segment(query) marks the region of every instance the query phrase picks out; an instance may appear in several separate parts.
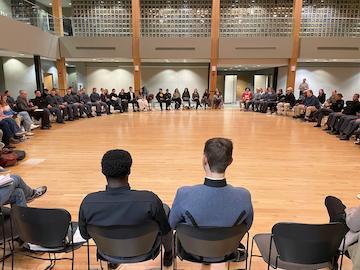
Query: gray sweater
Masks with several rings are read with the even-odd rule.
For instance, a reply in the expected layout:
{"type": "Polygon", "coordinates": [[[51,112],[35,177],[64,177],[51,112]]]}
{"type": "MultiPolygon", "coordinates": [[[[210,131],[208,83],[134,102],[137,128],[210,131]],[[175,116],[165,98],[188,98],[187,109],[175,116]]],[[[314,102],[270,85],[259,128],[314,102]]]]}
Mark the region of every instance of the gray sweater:
{"type": "Polygon", "coordinates": [[[356,242],[360,239],[360,206],[353,208],[349,208],[345,210],[346,214],[346,223],[350,230],[346,235],[345,240],[345,249],[346,249],[351,245],[356,242]]]}

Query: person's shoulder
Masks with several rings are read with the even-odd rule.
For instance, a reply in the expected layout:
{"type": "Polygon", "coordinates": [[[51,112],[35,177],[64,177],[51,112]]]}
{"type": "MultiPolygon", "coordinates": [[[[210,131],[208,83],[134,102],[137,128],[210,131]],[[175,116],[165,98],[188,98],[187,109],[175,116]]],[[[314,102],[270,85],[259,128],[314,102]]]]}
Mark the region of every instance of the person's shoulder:
{"type": "Polygon", "coordinates": [[[229,188],[232,189],[232,190],[240,195],[247,196],[251,197],[251,194],[249,190],[243,187],[235,187],[231,185],[228,185],[229,188]]]}
{"type": "Polygon", "coordinates": [[[93,192],[86,195],[83,200],[82,203],[83,204],[90,203],[94,201],[100,197],[105,191],[96,191],[98,192],[93,192]]]}
{"type": "Polygon", "coordinates": [[[188,194],[192,194],[191,193],[196,191],[200,189],[204,186],[203,184],[199,184],[197,185],[189,186],[185,186],[178,188],[177,192],[177,196],[184,196],[188,194]]]}

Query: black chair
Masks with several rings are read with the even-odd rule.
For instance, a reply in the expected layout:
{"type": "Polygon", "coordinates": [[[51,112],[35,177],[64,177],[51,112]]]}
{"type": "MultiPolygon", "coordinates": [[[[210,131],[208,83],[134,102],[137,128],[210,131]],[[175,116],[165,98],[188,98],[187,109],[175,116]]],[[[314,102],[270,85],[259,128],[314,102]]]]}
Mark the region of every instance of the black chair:
{"type": "Polygon", "coordinates": [[[191,225],[183,224],[179,224],[176,229],[174,244],[175,244],[175,254],[174,269],[176,269],[176,257],[180,257],[180,260],[185,260],[198,263],[207,263],[207,264],[227,262],[229,270],[231,261],[238,259],[239,253],[239,249],[241,242],[245,235],[247,235],[247,239],[245,251],[245,264],[246,262],[245,270],[247,267],[247,254],[249,238],[248,230],[246,225],[244,223],[231,227],[198,227],[191,225]]]}
{"type": "MultiPolygon", "coordinates": [[[[158,224],[154,220],[140,225],[121,225],[104,227],[102,226],[87,225],[87,229],[89,236],[93,239],[96,244],[97,250],[97,260],[100,260],[101,268],[103,270],[101,262],[104,261],[110,263],[120,264],[125,263],[136,263],[155,259],[160,253],[161,259],[161,270],[163,261],[161,236],[158,224]]],[[[88,246],[88,269],[90,269],[90,252],[88,246]]]]}
{"type": "MultiPolygon", "coordinates": [[[[312,270],[331,267],[333,260],[336,256],[341,243],[344,238],[347,231],[344,225],[341,223],[319,224],[279,223],[273,226],[271,234],[258,234],[253,237],[250,259],[250,265],[249,269],[251,269],[252,257],[261,257],[267,264],[269,269],[271,267],[275,269],[279,268],[283,269],[300,270],[312,270]],[[254,242],[260,251],[260,255],[253,255],[254,242]]],[[[342,265],[344,250],[342,250],[340,268],[341,269],[342,265]]]]}
{"type": "Polygon", "coordinates": [[[12,257],[11,264],[11,269],[13,269],[13,262],[14,264],[13,257],[14,247],[12,244],[14,240],[18,238],[18,236],[16,228],[12,222],[11,223],[10,212],[10,208],[2,207],[0,207],[0,236],[1,234],[0,242],[0,246],[1,244],[3,249],[2,264],[2,269],[4,269],[5,265],[5,259],[6,259],[11,256],[12,257]],[[9,247],[10,253],[6,255],[6,245],[10,246],[9,247]]]}
{"type": "Polygon", "coordinates": [[[71,222],[71,216],[69,212],[63,209],[52,209],[34,208],[17,206],[13,206],[11,212],[11,216],[18,230],[20,239],[25,242],[24,247],[31,253],[37,254],[48,253],[49,259],[26,254],[23,255],[36,259],[45,260],[50,261],[50,265],[44,269],[52,269],[58,260],[71,260],[72,264],[72,269],[74,269],[74,251],[82,246],[84,243],[73,243],[73,236],[76,230],[77,224],[71,222]],[[61,253],[71,253],[72,254],[71,258],[56,258],[56,254],[61,253]],[[29,245],[36,245],[42,248],[32,249],[29,245]]]}

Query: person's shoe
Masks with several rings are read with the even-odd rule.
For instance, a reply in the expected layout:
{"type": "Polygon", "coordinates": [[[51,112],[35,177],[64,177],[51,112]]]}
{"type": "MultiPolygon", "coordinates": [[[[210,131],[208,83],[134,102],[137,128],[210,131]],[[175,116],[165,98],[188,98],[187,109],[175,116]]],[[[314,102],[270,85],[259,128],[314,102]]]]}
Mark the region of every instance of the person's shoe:
{"type": "Polygon", "coordinates": [[[360,145],[360,140],[358,140],[354,143],[357,145],[360,145]]]}
{"type": "Polygon", "coordinates": [[[330,133],[333,135],[339,135],[340,134],[339,131],[334,130],[330,133]]]}
{"type": "Polygon", "coordinates": [[[40,127],[40,125],[31,124],[31,130],[36,129],[40,127]]]}
{"type": "Polygon", "coordinates": [[[25,135],[26,133],[26,131],[23,131],[15,133],[16,136],[21,137],[25,135]]]}
{"type": "Polygon", "coordinates": [[[65,124],[65,121],[59,121],[55,123],[61,124],[65,124]]]}
{"type": "Polygon", "coordinates": [[[108,112],[107,115],[111,115],[112,113],[113,112],[108,112]]]}
{"type": "Polygon", "coordinates": [[[108,269],[111,270],[116,270],[120,265],[121,264],[109,263],[108,264],[108,269]]]}
{"type": "Polygon", "coordinates": [[[342,136],[338,139],[343,140],[349,140],[349,137],[345,135],[342,136]]]}
{"type": "Polygon", "coordinates": [[[15,144],[19,144],[20,142],[21,141],[13,138],[11,138],[9,139],[10,143],[15,144]]]}
{"type": "Polygon", "coordinates": [[[24,135],[28,136],[32,136],[36,134],[35,133],[29,132],[28,132],[24,135]]]}
{"type": "Polygon", "coordinates": [[[40,128],[43,130],[49,130],[51,128],[48,126],[44,126],[40,128]]]}
{"type": "Polygon", "coordinates": [[[319,124],[317,124],[313,127],[321,127],[321,125],[319,124]]]}
{"type": "Polygon", "coordinates": [[[322,130],[326,131],[330,131],[331,129],[332,128],[328,127],[322,130]]]}
{"type": "Polygon", "coordinates": [[[69,118],[68,121],[74,121],[74,119],[73,118],[69,118]]]}
{"type": "Polygon", "coordinates": [[[164,266],[166,267],[170,267],[172,265],[173,261],[173,256],[172,252],[164,252],[163,263],[164,266]]]}
{"type": "Polygon", "coordinates": [[[4,173],[8,172],[8,170],[0,166],[0,173],[4,173]]]}
{"type": "Polygon", "coordinates": [[[39,198],[44,195],[47,191],[47,186],[42,186],[40,187],[39,187],[35,189],[34,190],[33,195],[26,201],[29,202],[30,202],[38,198],[39,198]]]}

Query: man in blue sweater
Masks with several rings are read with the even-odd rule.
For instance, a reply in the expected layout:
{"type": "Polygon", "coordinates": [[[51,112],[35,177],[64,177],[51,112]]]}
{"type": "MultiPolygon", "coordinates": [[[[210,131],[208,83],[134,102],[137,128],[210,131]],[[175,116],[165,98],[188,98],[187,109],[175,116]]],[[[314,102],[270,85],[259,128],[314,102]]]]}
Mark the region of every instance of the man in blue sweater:
{"type": "Polygon", "coordinates": [[[244,188],[234,187],[228,184],[225,178],[225,172],[227,168],[232,162],[233,144],[231,140],[223,138],[214,138],[207,141],[204,148],[203,165],[205,172],[205,180],[203,184],[192,186],[182,187],[178,190],[172,206],[169,218],[170,226],[175,229],[178,223],[184,223],[194,225],[194,221],[198,226],[225,227],[230,227],[244,222],[249,230],[253,221],[253,210],[250,192],[244,188]]]}

